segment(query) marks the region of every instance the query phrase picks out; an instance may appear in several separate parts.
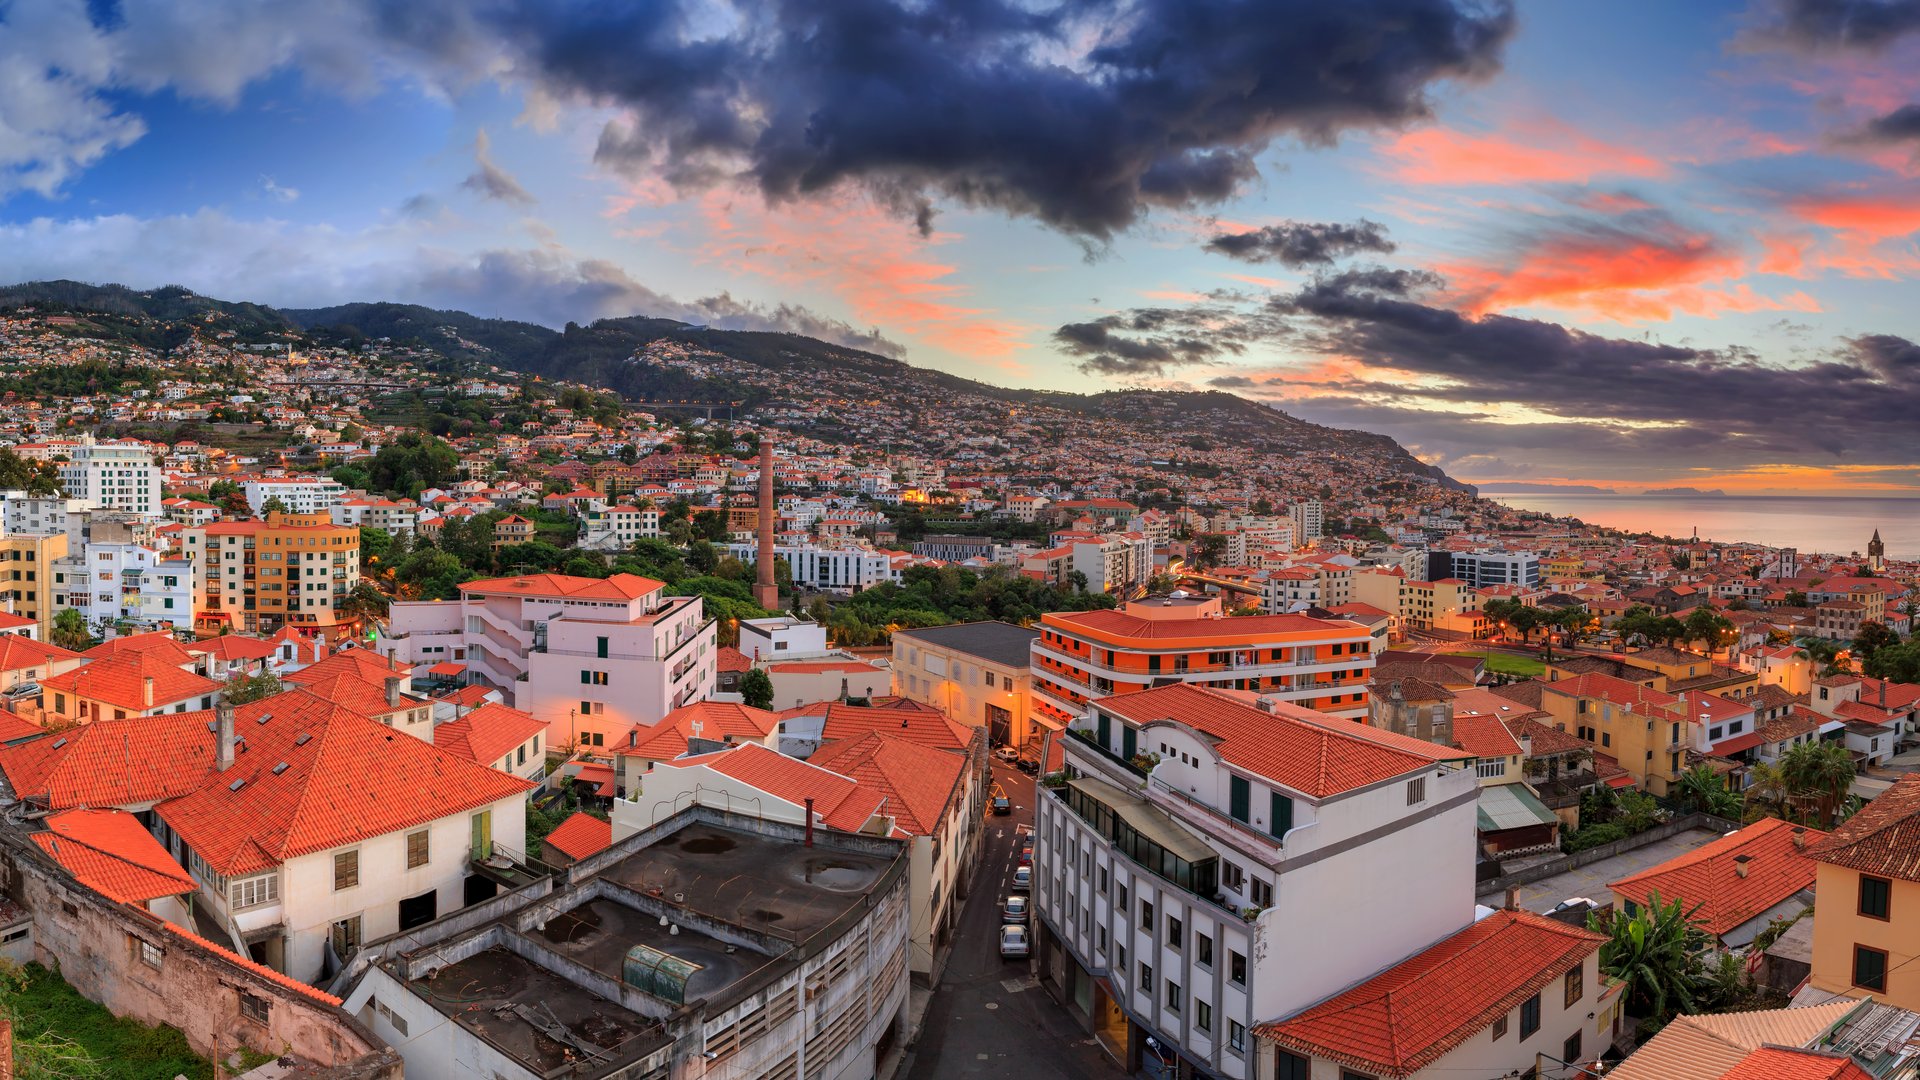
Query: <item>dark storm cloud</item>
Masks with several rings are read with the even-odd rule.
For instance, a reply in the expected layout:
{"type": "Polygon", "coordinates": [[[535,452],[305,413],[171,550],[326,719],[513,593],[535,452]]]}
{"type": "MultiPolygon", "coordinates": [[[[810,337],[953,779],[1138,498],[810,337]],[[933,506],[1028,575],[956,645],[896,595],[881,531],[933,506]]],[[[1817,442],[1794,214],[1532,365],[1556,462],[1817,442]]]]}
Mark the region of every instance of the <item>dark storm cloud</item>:
{"type": "Polygon", "coordinates": [[[1808,51],[1837,48],[1878,49],[1903,36],[1920,30],[1920,0],[1774,0],[1761,6],[1761,21],[1747,36],[1750,42],[1786,46],[1808,51]]]}
{"type": "Polygon", "coordinates": [[[1920,104],[1907,104],[1872,120],[1846,136],[1847,141],[1885,144],[1920,141],[1920,104]]]}
{"type": "Polygon", "coordinates": [[[1221,389],[1230,389],[1251,388],[1258,385],[1252,378],[1241,376],[1218,376],[1207,380],[1207,385],[1221,389]]]}
{"type": "Polygon", "coordinates": [[[1223,356],[1243,354],[1250,344],[1283,335],[1288,329],[1278,314],[1264,309],[1247,310],[1230,303],[1210,302],[1184,307],[1157,307],[1133,309],[1104,316],[1097,320],[1063,325],[1054,332],[1053,340],[1063,353],[1080,359],[1079,368],[1088,373],[1114,375],[1163,375],[1174,368],[1217,360],[1223,356]]]}
{"type": "Polygon", "coordinates": [[[1883,334],[1860,335],[1847,341],[1852,358],[1886,380],[1903,383],[1920,382],[1920,345],[1901,337],[1883,334]]]}
{"type": "Polygon", "coordinates": [[[1291,267],[1329,264],[1338,259],[1362,252],[1391,253],[1397,246],[1387,238],[1385,226],[1363,219],[1352,224],[1292,222],[1266,226],[1249,232],[1217,234],[1206,243],[1206,250],[1249,262],[1275,262],[1291,267]]]}
{"type": "Polygon", "coordinates": [[[523,4],[498,21],[516,68],[550,95],[622,108],[626,115],[604,129],[596,153],[601,162],[695,186],[743,175],[774,200],[799,198],[849,182],[862,185],[927,225],[935,197],[1034,217],[1064,231],[1099,241],[1130,225],[1149,207],[1217,203],[1257,175],[1253,156],[1279,138],[1326,145],[1348,130],[1398,126],[1428,117],[1431,84],[1493,73],[1515,22],[1510,5],[1430,0],[1078,0],[1037,11],[1003,0],[853,0],[829,5],[771,0],[745,4],[736,23],[693,0],[664,0],[646,5],[523,4]]]}

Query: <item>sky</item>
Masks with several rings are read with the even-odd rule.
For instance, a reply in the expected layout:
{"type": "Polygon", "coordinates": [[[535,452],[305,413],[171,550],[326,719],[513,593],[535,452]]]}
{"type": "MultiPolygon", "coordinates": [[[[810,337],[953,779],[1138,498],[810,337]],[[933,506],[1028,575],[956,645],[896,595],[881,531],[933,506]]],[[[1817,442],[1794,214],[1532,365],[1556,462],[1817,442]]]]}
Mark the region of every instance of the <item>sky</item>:
{"type": "Polygon", "coordinates": [[[76,278],[299,307],[391,299],[548,324],[644,313],[729,328],[794,330],[1004,385],[1088,391],[1134,386],[1229,390],[1319,423],[1383,432],[1455,476],[1473,482],[1719,488],[1732,492],[1920,495],[1920,311],[1911,298],[1920,255],[1920,0],[1771,0],[1505,4],[1490,0],[647,0],[620,3],[517,0],[0,0],[0,280],[76,278]]]}

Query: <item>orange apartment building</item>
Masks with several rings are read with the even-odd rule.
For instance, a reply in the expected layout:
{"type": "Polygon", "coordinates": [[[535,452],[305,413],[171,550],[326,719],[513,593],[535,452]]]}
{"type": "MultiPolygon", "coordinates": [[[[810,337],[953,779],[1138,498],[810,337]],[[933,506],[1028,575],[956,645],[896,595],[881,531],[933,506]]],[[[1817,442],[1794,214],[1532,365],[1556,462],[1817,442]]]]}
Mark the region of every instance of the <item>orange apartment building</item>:
{"type": "Polygon", "coordinates": [[[327,511],[307,514],[270,512],[264,520],[217,522],[185,530],[186,549],[195,566],[195,628],[269,634],[285,626],[333,638],[348,630],[337,604],[360,580],[359,529],[333,525],[327,511]]]}
{"type": "Polygon", "coordinates": [[[1224,617],[1220,598],[1172,594],[1128,602],[1119,609],[1045,614],[1032,647],[1030,713],[1041,724],[1064,726],[1081,715],[1090,699],[1179,683],[1250,692],[1339,716],[1363,718],[1368,708],[1366,687],[1374,663],[1369,629],[1359,623],[1294,614],[1224,617]]]}

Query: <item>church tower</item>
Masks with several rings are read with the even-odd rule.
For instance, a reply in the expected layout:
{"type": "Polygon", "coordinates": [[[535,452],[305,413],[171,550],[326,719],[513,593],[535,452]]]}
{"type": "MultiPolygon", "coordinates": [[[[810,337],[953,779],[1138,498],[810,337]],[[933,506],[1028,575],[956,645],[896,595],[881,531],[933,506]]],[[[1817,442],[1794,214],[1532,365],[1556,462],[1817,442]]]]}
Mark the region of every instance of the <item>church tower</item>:
{"type": "Polygon", "coordinates": [[[1876,529],[1867,547],[1868,565],[1871,570],[1877,573],[1884,571],[1884,544],[1877,529],[1876,529]]]}

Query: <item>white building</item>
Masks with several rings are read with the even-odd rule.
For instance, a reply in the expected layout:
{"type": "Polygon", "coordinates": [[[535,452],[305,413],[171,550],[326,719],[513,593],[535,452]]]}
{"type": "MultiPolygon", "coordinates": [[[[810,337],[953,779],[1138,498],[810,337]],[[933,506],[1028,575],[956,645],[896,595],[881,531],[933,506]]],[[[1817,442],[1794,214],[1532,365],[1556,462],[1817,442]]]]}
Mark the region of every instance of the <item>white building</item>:
{"type": "Polygon", "coordinates": [[[1037,797],[1033,888],[1039,972],[1096,1032],[1126,1026],[1132,1055],[1148,1035],[1215,1076],[1259,1078],[1251,1030],[1256,1023],[1291,1015],[1420,951],[1473,922],[1478,784],[1461,752],[1284,704],[1261,710],[1217,691],[1178,684],[1095,700],[1072,726],[1088,738],[1061,739],[1069,781],[1037,797]]]}
{"type": "Polygon", "coordinates": [[[1322,537],[1324,529],[1324,518],[1322,504],[1316,499],[1293,503],[1289,509],[1293,536],[1296,542],[1303,545],[1322,537]]]}
{"type": "Polygon", "coordinates": [[[328,512],[342,501],[346,491],[345,486],[331,478],[304,478],[248,480],[242,486],[244,496],[252,513],[257,516],[263,516],[268,500],[278,499],[284,511],[291,513],[313,513],[328,512]]]}
{"type": "Polygon", "coordinates": [[[168,558],[147,545],[130,542],[87,542],[80,552],[56,560],[51,566],[54,577],[53,607],[80,609],[90,628],[103,628],[130,622],[136,629],[149,630],[168,624],[184,628],[192,626],[194,610],[194,564],[185,558],[168,558]]]}
{"type": "Polygon", "coordinates": [[[83,537],[86,524],[99,507],[93,500],[58,496],[28,496],[23,491],[6,492],[5,511],[5,532],[11,534],[45,535],[62,534],[68,536],[70,547],[77,547],[83,537]]]}
{"type": "MultiPolygon", "coordinates": [[[[820,591],[851,594],[894,579],[891,555],[861,547],[829,547],[783,544],[775,547],[775,556],[787,561],[794,585],[820,591]]],[[[727,553],[749,565],[755,564],[758,556],[757,544],[740,542],[727,545],[727,553]]]]}
{"type": "MultiPolygon", "coordinates": [[[[1475,551],[1471,552],[1454,552],[1445,556],[1450,566],[1444,575],[1461,579],[1477,589],[1503,585],[1515,585],[1537,589],[1541,582],[1540,560],[1537,554],[1530,552],[1475,551]]],[[[1433,570],[1444,555],[1438,552],[1429,554],[1429,568],[1433,570]]]]}
{"type": "Polygon", "coordinates": [[[800,619],[784,615],[742,621],[739,627],[739,651],[750,660],[765,661],[795,656],[818,656],[830,652],[825,628],[809,619],[800,619]]]}
{"type": "Polygon", "coordinates": [[[88,499],[104,508],[142,514],[161,514],[161,470],[153,464],[153,451],[141,444],[129,442],[95,442],[89,435],[71,450],[69,461],[58,464],[58,476],[67,495],[76,499],[88,499]]]}
{"type": "Polygon", "coordinates": [[[623,573],[605,579],[540,574],[465,583],[461,600],[393,603],[388,627],[378,644],[379,652],[409,664],[465,663],[471,680],[501,691],[512,705],[546,723],[548,747],[609,747],[635,725],[653,725],[679,706],[712,696],[717,670],[715,631],[699,597],[667,597],[660,582],[623,573]]]}

